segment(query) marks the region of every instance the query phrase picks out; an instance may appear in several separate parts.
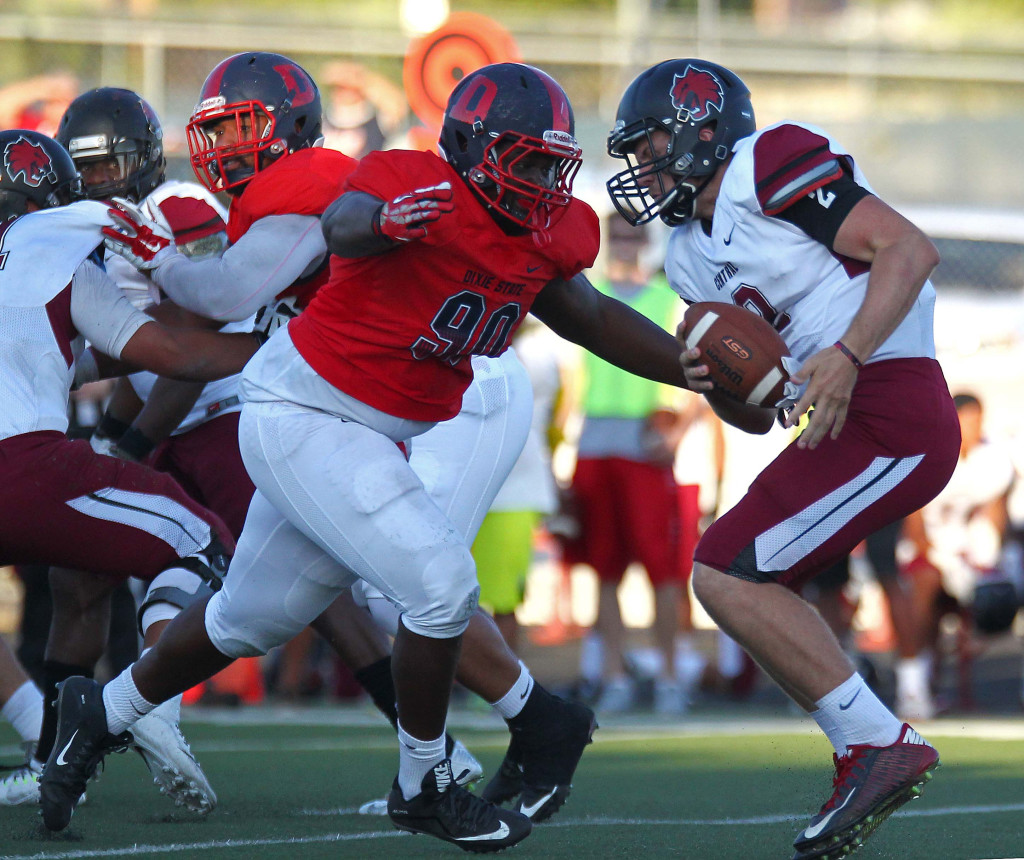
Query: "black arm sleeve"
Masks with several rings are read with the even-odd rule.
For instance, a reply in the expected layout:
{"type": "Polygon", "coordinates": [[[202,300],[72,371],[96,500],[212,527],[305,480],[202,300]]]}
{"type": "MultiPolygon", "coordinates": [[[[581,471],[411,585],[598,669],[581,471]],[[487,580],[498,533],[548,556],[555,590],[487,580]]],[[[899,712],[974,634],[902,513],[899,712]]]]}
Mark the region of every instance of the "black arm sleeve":
{"type": "Polygon", "coordinates": [[[799,200],[774,216],[791,223],[803,230],[812,238],[822,243],[831,250],[839,228],[856,203],[871,193],[855,181],[848,171],[844,171],[842,176],[799,200]]]}

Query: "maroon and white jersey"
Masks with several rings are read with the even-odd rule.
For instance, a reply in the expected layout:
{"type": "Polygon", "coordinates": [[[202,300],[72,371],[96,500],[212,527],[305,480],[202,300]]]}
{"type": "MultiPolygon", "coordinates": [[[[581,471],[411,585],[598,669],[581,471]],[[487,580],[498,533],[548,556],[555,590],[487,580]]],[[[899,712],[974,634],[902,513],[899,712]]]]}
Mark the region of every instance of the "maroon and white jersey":
{"type": "MultiPolygon", "coordinates": [[[[825,187],[843,166],[852,171],[853,181],[871,191],[869,184],[848,153],[826,133],[809,125],[785,122],[767,127],[738,142],[724,176],[717,201],[710,237],[697,220],[672,230],[664,269],[674,290],[688,302],[731,302],[759,313],[776,327],[799,363],[842,337],[863,302],[867,286],[869,264],[839,255],[778,214],[804,196],[822,195],[818,203],[827,210],[829,202],[825,187]]],[[[914,357],[934,357],[933,323],[934,287],[927,281],[906,318],[867,361],[914,357]]]]}
{"type": "Polygon", "coordinates": [[[84,338],[100,351],[115,358],[139,328],[151,319],[137,310],[97,264],[97,248],[102,253],[102,227],[112,225],[105,204],[85,201],[69,206],[30,213],[0,227],[0,387],[0,439],[46,429],[66,433],[69,394],[74,376],[74,362],[84,349],[84,338]]]}

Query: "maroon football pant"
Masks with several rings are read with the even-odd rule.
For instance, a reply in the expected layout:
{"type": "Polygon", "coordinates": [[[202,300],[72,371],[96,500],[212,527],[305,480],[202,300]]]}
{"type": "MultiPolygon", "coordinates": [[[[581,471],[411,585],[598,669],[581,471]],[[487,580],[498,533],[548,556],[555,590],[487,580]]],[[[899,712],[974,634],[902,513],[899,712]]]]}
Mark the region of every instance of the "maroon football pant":
{"type": "Polygon", "coordinates": [[[146,466],[95,453],[86,440],[69,440],[60,432],[46,431],[18,435],[0,442],[0,564],[41,563],[84,570],[116,578],[135,576],[148,580],[181,558],[205,549],[217,537],[229,553],[234,547],[233,539],[223,520],[191,499],[173,478],[146,466]]]}
{"type": "Polygon", "coordinates": [[[946,485],[957,462],[960,442],[959,421],[939,364],[930,358],[888,360],[869,364],[860,370],[844,427],[836,441],[826,436],[813,451],[791,444],[755,479],[745,497],[706,531],[695,552],[695,561],[749,581],[778,581],[796,590],[875,531],[925,505],[946,485]]]}

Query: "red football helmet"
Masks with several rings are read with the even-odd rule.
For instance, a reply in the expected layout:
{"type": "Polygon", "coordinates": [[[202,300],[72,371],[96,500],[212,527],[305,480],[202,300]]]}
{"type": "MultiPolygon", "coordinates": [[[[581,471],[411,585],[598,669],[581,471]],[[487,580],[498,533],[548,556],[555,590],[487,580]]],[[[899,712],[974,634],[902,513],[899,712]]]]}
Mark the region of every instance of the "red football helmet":
{"type": "Polygon", "coordinates": [[[581,150],[574,136],[574,116],[567,96],[559,84],[541,70],[520,63],[499,63],[484,67],[464,77],[452,92],[443,119],[439,143],[441,153],[494,213],[520,227],[539,232],[547,230],[570,202],[573,180],[582,162],[581,150]]]}
{"type": "Polygon", "coordinates": [[[214,192],[237,190],[258,172],[284,155],[315,144],[321,137],[322,112],[319,91],[311,76],[295,62],[279,54],[263,52],[247,52],[232,56],[216,66],[202,87],[199,101],[187,126],[187,136],[192,166],[201,183],[214,192]]]}

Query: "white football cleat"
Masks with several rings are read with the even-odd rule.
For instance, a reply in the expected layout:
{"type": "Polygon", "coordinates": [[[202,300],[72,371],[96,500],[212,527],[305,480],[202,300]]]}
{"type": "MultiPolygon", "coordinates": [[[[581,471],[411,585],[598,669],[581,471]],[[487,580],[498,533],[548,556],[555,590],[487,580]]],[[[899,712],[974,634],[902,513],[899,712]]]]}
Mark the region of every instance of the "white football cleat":
{"type": "Polygon", "coordinates": [[[447,753],[451,761],[453,775],[457,784],[470,789],[484,776],[484,770],[480,763],[459,740],[454,740],[452,747],[447,753]]]}
{"type": "Polygon", "coordinates": [[[133,738],[131,748],[140,754],[161,792],[173,800],[176,805],[205,816],[216,807],[217,797],[201,767],[191,752],[190,747],[180,730],[177,719],[180,706],[180,696],[162,704],[129,728],[133,738]]]}
{"type": "Polygon", "coordinates": [[[38,804],[40,795],[39,778],[42,772],[42,765],[31,760],[22,765],[7,770],[0,779],[0,806],[15,806],[29,804],[38,804]]]}

